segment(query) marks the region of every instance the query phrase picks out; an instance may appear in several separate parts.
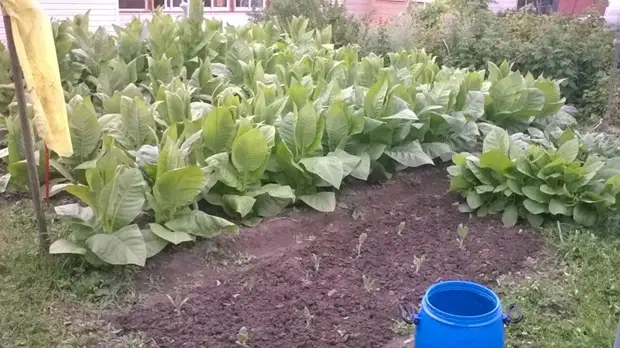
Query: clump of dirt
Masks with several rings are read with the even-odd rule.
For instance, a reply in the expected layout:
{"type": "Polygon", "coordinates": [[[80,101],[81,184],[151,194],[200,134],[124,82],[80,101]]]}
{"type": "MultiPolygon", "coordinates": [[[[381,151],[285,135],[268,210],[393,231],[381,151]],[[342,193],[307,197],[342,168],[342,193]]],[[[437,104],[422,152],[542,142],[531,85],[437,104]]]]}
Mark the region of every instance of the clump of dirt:
{"type": "MultiPolygon", "coordinates": [[[[237,347],[236,336],[242,326],[247,328],[249,338],[246,343],[264,348],[319,347],[383,347],[397,336],[389,329],[397,318],[397,304],[405,302],[417,304],[428,286],[441,279],[467,279],[489,284],[499,275],[520,269],[526,257],[535,254],[542,246],[542,240],[535,234],[517,227],[506,229],[497,218],[471,218],[458,212],[454,204],[456,197],[447,193],[448,183],[444,167],[425,167],[400,174],[384,185],[355,185],[342,192],[337,212],[329,214],[305,211],[265,222],[257,228],[245,229],[234,247],[239,252],[255,256],[247,264],[224,267],[217,271],[205,270],[202,276],[192,277],[192,285],[181,289],[181,298],[189,298],[179,309],[165,299],[144,302],[115,318],[116,324],[126,331],[141,331],[162,347],[237,347]],[[456,228],[460,223],[467,224],[470,232],[461,249],[457,240],[456,228]],[[367,236],[359,248],[360,237],[363,233],[367,236]]],[[[183,265],[173,261],[180,253],[173,253],[166,262],[177,265],[176,273],[184,273],[183,265]]]]}

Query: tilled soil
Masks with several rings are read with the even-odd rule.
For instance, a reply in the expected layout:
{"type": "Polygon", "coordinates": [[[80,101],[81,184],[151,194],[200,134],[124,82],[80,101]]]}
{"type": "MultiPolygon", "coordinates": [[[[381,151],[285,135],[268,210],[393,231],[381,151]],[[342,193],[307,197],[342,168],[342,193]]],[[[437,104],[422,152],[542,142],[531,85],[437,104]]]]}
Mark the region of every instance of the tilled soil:
{"type": "Polygon", "coordinates": [[[217,348],[240,347],[234,342],[241,327],[246,327],[249,333],[248,345],[264,348],[331,347],[383,348],[397,336],[391,328],[398,315],[398,304],[407,302],[417,304],[425,289],[439,279],[468,279],[492,285],[497,276],[520,269],[527,256],[533,256],[542,246],[542,240],[522,226],[506,229],[497,218],[472,218],[457,211],[455,204],[457,197],[447,193],[448,181],[443,167],[424,167],[397,175],[384,185],[370,186],[365,184],[353,185],[342,193],[337,211],[328,215],[304,210],[262,223],[259,227],[245,229],[233,248],[254,258],[225,267],[196,269],[196,263],[186,259],[188,254],[172,253],[155,262],[174,266],[161,275],[166,283],[173,282],[174,274],[190,286],[181,287],[179,299],[188,298],[187,302],[177,310],[164,296],[138,304],[126,313],[115,318],[116,325],[126,331],[141,331],[154,341],[158,347],[202,347],[217,348]],[[457,240],[456,228],[461,223],[467,224],[470,233],[461,249],[457,240]],[[361,233],[368,234],[358,256],[357,247],[361,233]],[[425,258],[416,272],[413,257],[425,258]],[[193,273],[192,277],[179,276],[187,273],[193,273]]]}

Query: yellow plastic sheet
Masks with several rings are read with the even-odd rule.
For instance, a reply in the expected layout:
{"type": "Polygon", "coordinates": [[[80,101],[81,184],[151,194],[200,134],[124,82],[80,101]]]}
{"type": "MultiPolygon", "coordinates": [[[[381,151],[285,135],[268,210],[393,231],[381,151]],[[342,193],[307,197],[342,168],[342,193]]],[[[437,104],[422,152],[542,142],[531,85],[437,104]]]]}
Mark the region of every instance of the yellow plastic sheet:
{"type": "Polygon", "coordinates": [[[63,92],[50,19],[42,9],[36,0],[0,0],[4,13],[11,17],[13,36],[18,56],[28,92],[34,109],[34,121],[38,134],[52,151],[63,157],[71,156],[73,152],[63,92]]]}

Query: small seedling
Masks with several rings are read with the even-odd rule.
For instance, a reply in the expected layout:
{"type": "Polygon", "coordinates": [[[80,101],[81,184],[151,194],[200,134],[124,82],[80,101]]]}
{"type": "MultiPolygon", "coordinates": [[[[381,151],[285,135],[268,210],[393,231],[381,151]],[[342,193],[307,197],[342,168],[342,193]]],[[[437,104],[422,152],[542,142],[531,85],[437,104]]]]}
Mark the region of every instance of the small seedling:
{"type": "Polygon", "coordinates": [[[402,320],[393,320],[392,326],[391,327],[391,331],[395,334],[399,336],[408,336],[412,334],[413,328],[411,324],[409,324],[402,320]]]}
{"type": "Polygon", "coordinates": [[[402,232],[404,231],[406,224],[406,222],[404,221],[400,223],[397,228],[397,234],[400,236],[402,236],[402,232]]]}
{"type": "Polygon", "coordinates": [[[185,298],[181,300],[178,296],[174,299],[168,294],[166,294],[166,296],[169,301],[174,308],[175,312],[180,316],[181,314],[181,310],[183,306],[189,299],[189,297],[185,297],[185,298]]]}
{"type": "Polygon", "coordinates": [[[418,273],[421,267],[425,260],[425,255],[420,256],[422,257],[414,256],[413,264],[415,265],[415,274],[419,274],[418,273]]]}
{"type": "Polygon", "coordinates": [[[306,329],[310,327],[313,317],[310,312],[307,306],[305,306],[304,309],[304,316],[306,324],[306,329]]]}
{"type": "Polygon", "coordinates": [[[457,228],[457,233],[459,237],[457,239],[459,243],[459,247],[462,249],[464,249],[464,242],[466,238],[468,235],[468,226],[461,223],[457,228]]]}
{"type": "Polygon", "coordinates": [[[318,272],[320,267],[320,259],[316,254],[312,253],[312,259],[314,266],[315,273],[316,272],[318,272]]]}
{"type": "Polygon", "coordinates": [[[249,340],[249,334],[247,329],[244,325],[239,331],[236,336],[236,344],[243,347],[249,347],[247,343],[249,340]]]}
{"type": "Polygon", "coordinates": [[[363,233],[358,236],[357,252],[357,258],[360,258],[361,254],[362,247],[367,238],[367,233],[363,233]]]}
{"type": "Polygon", "coordinates": [[[368,292],[373,292],[373,291],[377,290],[375,286],[375,280],[365,275],[362,276],[362,277],[364,289],[368,292]]]}

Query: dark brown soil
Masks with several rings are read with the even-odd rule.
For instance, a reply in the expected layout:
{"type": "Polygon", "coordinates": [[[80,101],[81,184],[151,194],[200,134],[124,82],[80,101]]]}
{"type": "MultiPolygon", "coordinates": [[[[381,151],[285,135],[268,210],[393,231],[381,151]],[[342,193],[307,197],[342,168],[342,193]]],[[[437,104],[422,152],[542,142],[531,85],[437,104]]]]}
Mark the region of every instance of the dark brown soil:
{"type": "MultiPolygon", "coordinates": [[[[178,300],[188,297],[187,302],[178,310],[161,294],[139,304],[126,313],[115,318],[116,324],[125,331],[142,331],[160,347],[198,347],[221,348],[236,347],[235,336],[243,325],[249,330],[249,346],[257,345],[263,348],[330,347],[383,348],[397,336],[391,329],[397,314],[398,304],[403,302],[418,303],[425,289],[438,279],[469,279],[491,285],[498,275],[521,269],[524,259],[540,250],[542,242],[533,232],[518,227],[507,229],[495,218],[471,218],[458,212],[454,205],[456,197],[447,193],[448,181],[443,167],[425,167],[400,174],[382,186],[355,185],[342,192],[337,212],[327,214],[305,211],[293,212],[287,217],[267,221],[256,228],[245,229],[233,248],[243,255],[254,255],[253,259],[241,257],[227,266],[208,269],[197,260],[196,253],[171,253],[154,263],[160,270],[159,277],[168,291],[177,281],[178,300]],[[467,223],[470,233],[461,250],[456,239],[456,228],[461,223],[467,223]],[[361,233],[368,235],[358,258],[357,245],[361,233]],[[413,262],[414,256],[426,258],[417,273],[413,262]],[[313,253],[320,261],[316,272],[313,253]],[[371,284],[364,286],[364,275],[371,284]],[[184,287],[179,282],[191,285],[184,287]]],[[[194,250],[205,250],[199,244],[194,250]]]]}

